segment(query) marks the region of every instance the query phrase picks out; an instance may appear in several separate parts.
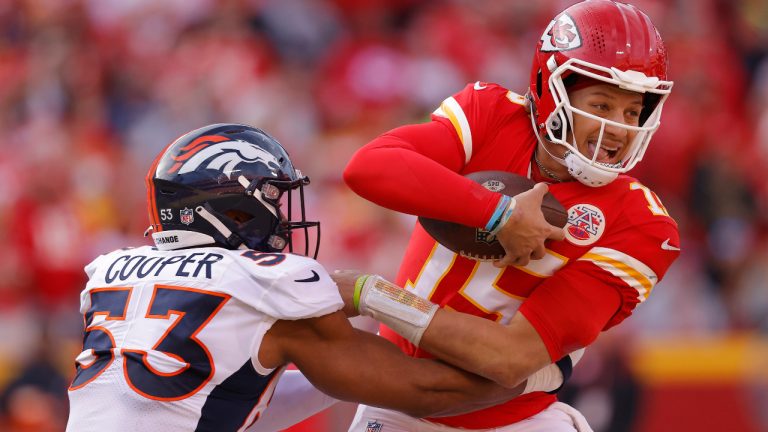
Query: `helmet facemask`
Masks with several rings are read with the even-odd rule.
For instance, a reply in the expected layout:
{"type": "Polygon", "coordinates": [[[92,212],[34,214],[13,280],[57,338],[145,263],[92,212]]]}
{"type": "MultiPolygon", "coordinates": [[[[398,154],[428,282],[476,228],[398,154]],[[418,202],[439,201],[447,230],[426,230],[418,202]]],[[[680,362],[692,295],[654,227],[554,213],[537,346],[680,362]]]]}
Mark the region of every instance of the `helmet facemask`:
{"type": "MultiPolygon", "coordinates": [[[[319,250],[320,236],[320,222],[307,221],[304,196],[304,186],[309,184],[311,180],[296,169],[297,180],[285,180],[264,178],[250,182],[242,175],[238,180],[245,188],[245,193],[261,202],[262,205],[276,217],[277,223],[272,234],[264,240],[262,244],[257,247],[249,246],[253,249],[274,251],[279,252],[288,247],[289,252],[296,253],[296,231],[301,229],[304,245],[302,254],[316,258],[319,250]],[[293,214],[297,206],[293,197],[295,192],[299,193],[298,204],[298,212],[301,218],[293,221],[293,214]],[[310,253],[310,245],[311,239],[310,228],[316,229],[314,252],[310,253]]],[[[246,235],[254,224],[253,220],[241,223],[241,229],[246,235]]]]}
{"type": "Polygon", "coordinates": [[[546,63],[551,72],[547,84],[554,104],[554,108],[543,124],[547,139],[552,142],[564,146],[567,150],[563,158],[552,157],[568,168],[569,174],[586,185],[596,187],[608,184],[620,174],[629,171],[642,159],[652,136],[658,128],[663,104],[671,90],[672,82],[660,80],[635,71],[621,71],[615,68],[608,68],[585,62],[575,58],[570,59],[562,65],[556,66],[554,56],[546,63]],[[569,100],[566,83],[574,74],[613,85],[619,88],[643,94],[643,108],[640,115],[640,126],[634,126],[610,120],[574,107],[569,100]],[[624,129],[635,136],[618,164],[608,164],[596,161],[603,145],[603,136],[607,125],[624,129]],[[580,152],[576,141],[575,134],[571,133],[575,114],[600,123],[599,135],[592,155],[586,155],[580,152]]]}

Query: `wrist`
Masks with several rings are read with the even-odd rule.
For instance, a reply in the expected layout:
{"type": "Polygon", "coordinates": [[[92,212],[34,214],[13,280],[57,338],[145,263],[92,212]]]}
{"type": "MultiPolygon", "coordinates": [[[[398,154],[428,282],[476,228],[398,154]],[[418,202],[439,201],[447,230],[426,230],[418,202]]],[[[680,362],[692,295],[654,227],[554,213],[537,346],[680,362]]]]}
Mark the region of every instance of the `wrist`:
{"type": "Polygon", "coordinates": [[[418,347],[422,336],[438,309],[437,305],[410,292],[376,275],[368,277],[360,283],[361,287],[359,296],[358,307],[361,314],[372,317],[411,342],[418,347]]]}
{"type": "Polygon", "coordinates": [[[357,278],[354,285],[353,302],[354,309],[360,313],[360,298],[363,287],[366,281],[371,275],[361,275],[361,276],[357,278]]]}
{"type": "Polygon", "coordinates": [[[524,390],[521,394],[526,394],[537,391],[552,392],[559,390],[564,382],[564,377],[560,368],[555,364],[550,364],[534,373],[527,378],[524,390]]]}
{"type": "Polygon", "coordinates": [[[491,218],[484,228],[492,235],[496,235],[510,219],[514,215],[517,202],[515,198],[509,196],[503,195],[498,204],[491,218]]]}
{"type": "Polygon", "coordinates": [[[536,391],[543,391],[552,394],[557,393],[562,387],[571,377],[573,368],[580,360],[584,353],[584,347],[565,356],[556,362],[545,367],[537,371],[528,377],[524,391],[520,394],[525,394],[536,391]]]}

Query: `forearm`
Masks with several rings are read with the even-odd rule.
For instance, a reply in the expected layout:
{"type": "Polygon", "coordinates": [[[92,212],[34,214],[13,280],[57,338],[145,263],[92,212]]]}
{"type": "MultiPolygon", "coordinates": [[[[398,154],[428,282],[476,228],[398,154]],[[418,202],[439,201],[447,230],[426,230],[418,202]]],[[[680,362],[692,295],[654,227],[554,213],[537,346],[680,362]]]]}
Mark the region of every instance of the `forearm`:
{"type": "Polygon", "coordinates": [[[431,122],[398,128],[377,138],[362,148],[353,156],[344,172],[344,179],[348,186],[359,195],[384,207],[404,213],[461,223],[469,226],[484,227],[498,204],[501,194],[490,191],[457,173],[463,166],[463,157],[455,134],[440,123],[431,122]]]}
{"type": "MultiPolygon", "coordinates": [[[[354,306],[363,313],[381,321],[405,338],[441,359],[463,369],[476,373],[509,388],[515,387],[531,374],[552,362],[544,344],[537,332],[522,314],[516,314],[508,325],[503,325],[475,316],[447,310],[438,310],[437,306],[379,277],[362,275],[356,279],[353,298],[354,306]]],[[[336,275],[345,299],[349,298],[349,273],[336,275]]]]}
{"type": "Polygon", "coordinates": [[[521,314],[516,314],[509,325],[503,326],[495,322],[471,315],[442,309],[437,312],[422,336],[419,346],[439,358],[458,367],[475,373],[507,387],[514,387],[520,384],[530,375],[552,362],[543,343],[534,329],[521,314]]]}
{"type": "Polygon", "coordinates": [[[275,334],[279,333],[282,348],[288,360],[293,362],[316,387],[332,397],[400,411],[416,417],[444,415],[466,412],[498,404],[519,394],[520,390],[506,389],[475,375],[446,364],[431,360],[407,357],[392,344],[380,337],[351,328],[343,317],[339,316],[312,320],[318,323],[314,329],[302,327],[302,323],[281,323],[275,334]],[[331,331],[338,332],[342,319],[347,329],[329,339],[317,333],[325,332],[321,322],[331,331]]]}
{"type": "Polygon", "coordinates": [[[317,385],[327,393],[339,399],[360,402],[365,404],[398,410],[416,417],[436,416],[463,413],[494,405],[517,396],[522,390],[505,389],[487,380],[460,370],[449,365],[430,360],[410,358],[404,355],[393,345],[377,336],[361,332],[359,337],[365,341],[343,350],[348,354],[334,362],[333,371],[326,369],[317,385]]]}

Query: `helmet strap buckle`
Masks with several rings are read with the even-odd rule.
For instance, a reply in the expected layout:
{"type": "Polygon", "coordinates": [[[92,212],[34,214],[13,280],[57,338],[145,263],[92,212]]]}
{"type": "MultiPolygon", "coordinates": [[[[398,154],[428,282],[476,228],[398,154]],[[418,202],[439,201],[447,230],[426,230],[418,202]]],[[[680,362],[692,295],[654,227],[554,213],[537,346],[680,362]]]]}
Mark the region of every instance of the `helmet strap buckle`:
{"type": "Polygon", "coordinates": [[[282,237],[275,235],[271,235],[268,240],[267,243],[269,246],[277,250],[282,250],[286,247],[287,243],[285,239],[282,237]]]}

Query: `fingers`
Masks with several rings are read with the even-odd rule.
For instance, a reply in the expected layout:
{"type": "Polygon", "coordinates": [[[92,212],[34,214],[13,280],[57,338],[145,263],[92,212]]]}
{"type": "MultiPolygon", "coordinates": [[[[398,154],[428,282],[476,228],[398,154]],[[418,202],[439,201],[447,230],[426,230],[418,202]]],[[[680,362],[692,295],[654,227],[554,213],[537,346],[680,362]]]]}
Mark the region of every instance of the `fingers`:
{"type": "Polygon", "coordinates": [[[535,194],[539,196],[543,199],[543,198],[546,194],[548,191],[548,184],[543,182],[538,183],[533,186],[532,190],[536,193],[535,194]]]}
{"type": "Polygon", "coordinates": [[[542,248],[541,256],[537,258],[533,257],[537,252],[530,252],[527,254],[521,255],[516,257],[509,254],[505,255],[501,260],[494,261],[493,264],[496,268],[501,268],[513,265],[516,266],[524,266],[528,265],[532,258],[537,259],[542,258],[544,253],[542,248]]]}
{"type": "Polygon", "coordinates": [[[513,258],[508,255],[501,259],[492,263],[496,268],[503,268],[509,266],[526,266],[530,261],[530,257],[525,257],[513,258]]]}
{"type": "Polygon", "coordinates": [[[548,239],[550,240],[561,241],[565,239],[565,230],[562,228],[551,225],[550,226],[550,232],[547,238],[548,239]]]}
{"type": "Polygon", "coordinates": [[[531,260],[538,260],[544,257],[546,253],[546,249],[543,243],[539,243],[532,249],[524,249],[514,254],[507,253],[501,260],[494,261],[493,263],[495,267],[500,268],[511,265],[522,266],[528,265],[531,260]]]}
{"type": "Polygon", "coordinates": [[[523,192],[513,197],[518,201],[518,205],[529,207],[540,207],[544,197],[548,191],[548,185],[545,183],[536,183],[533,188],[527,191],[523,192]]]}

